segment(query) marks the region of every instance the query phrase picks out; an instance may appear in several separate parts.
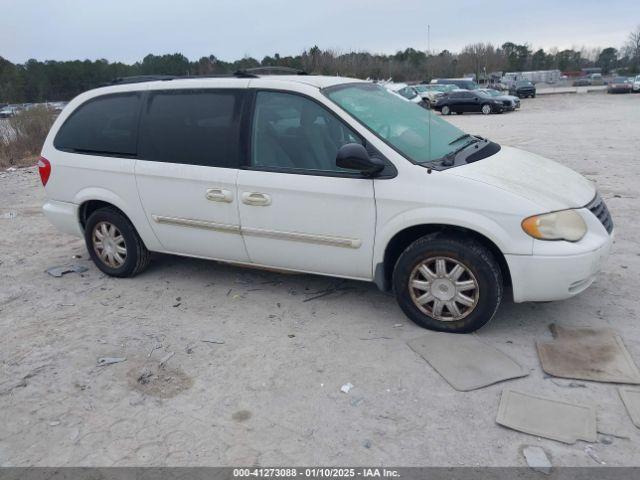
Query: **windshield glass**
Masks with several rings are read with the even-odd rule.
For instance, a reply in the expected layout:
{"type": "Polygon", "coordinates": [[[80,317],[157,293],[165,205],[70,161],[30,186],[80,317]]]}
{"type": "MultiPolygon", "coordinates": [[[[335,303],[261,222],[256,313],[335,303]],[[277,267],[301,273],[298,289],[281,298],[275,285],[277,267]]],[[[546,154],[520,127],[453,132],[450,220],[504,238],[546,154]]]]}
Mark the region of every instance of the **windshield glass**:
{"type": "Polygon", "coordinates": [[[520,86],[532,86],[532,83],[529,81],[519,81],[515,83],[517,84],[515,85],[520,86]]]}
{"type": "Polygon", "coordinates": [[[325,89],[324,93],[331,100],[380,138],[409,159],[417,163],[431,162],[457,150],[472,140],[459,129],[433,114],[431,110],[423,108],[416,104],[405,101],[377,85],[369,83],[356,83],[339,85],[325,89]]]}
{"type": "Polygon", "coordinates": [[[485,90],[482,91],[482,92],[490,96],[494,97],[501,96],[501,93],[495,90],[489,89],[485,90]]]}

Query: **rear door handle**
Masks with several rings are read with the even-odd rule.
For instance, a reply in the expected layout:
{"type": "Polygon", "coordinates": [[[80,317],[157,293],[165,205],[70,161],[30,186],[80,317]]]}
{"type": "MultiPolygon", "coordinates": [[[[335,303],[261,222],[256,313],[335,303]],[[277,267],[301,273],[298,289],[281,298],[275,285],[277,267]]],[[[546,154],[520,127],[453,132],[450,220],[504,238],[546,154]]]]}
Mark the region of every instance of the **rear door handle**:
{"type": "Polygon", "coordinates": [[[232,192],[226,189],[218,188],[208,188],[205,195],[207,200],[226,203],[230,203],[233,201],[233,197],[232,192]]]}
{"type": "Polygon", "coordinates": [[[256,192],[243,192],[241,196],[242,202],[248,205],[257,206],[267,206],[271,204],[271,197],[267,194],[256,192]]]}

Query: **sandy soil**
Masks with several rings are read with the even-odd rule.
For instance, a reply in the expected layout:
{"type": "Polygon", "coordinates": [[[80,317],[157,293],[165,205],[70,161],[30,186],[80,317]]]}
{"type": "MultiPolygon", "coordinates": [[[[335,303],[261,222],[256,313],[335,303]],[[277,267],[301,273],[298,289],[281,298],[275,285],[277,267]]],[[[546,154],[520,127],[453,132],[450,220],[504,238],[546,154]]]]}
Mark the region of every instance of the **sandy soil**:
{"type": "Polygon", "coordinates": [[[640,364],[640,304],[638,297],[640,262],[638,210],[640,95],[557,95],[524,100],[521,111],[508,114],[451,116],[450,120],[467,131],[550,157],[595,180],[616,219],[616,247],[598,280],[588,291],[568,301],[542,304],[504,304],[494,321],[478,332],[480,337],[519,361],[532,372],[526,377],[468,393],[455,392],[438,374],[405,344],[424,332],[404,317],[391,296],[378,292],[373,285],[302,275],[287,275],[238,268],[205,261],[158,255],[149,270],[135,279],[118,280],[104,276],[89,261],[81,240],[58,233],[39,212],[44,195],[34,168],[0,174],[0,466],[221,465],[250,464],[273,465],[523,465],[522,445],[541,445],[557,465],[596,465],[581,442],[568,445],[508,430],[494,423],[500,395],[505,386],[582,403],[595,402],[602,433],[592,450],[609,465],[639,465],[640,430],[631,425],[614,385],[547,378],[541,370],[533,342],[550,338],[547,324],[607,326],[619,331],[636,363],[640,364]],[[55,278],[44,272],[48,267],[74,263],[88,267],[88,272],[55,278]],[[100,357],[124,357],[127,361],[96,367],[100,357]],[[307,302],[317,293],[337,284],[335,293],[307,302]],[[339,390],[347,381],[355,386],[347,395],[339,390]]]}

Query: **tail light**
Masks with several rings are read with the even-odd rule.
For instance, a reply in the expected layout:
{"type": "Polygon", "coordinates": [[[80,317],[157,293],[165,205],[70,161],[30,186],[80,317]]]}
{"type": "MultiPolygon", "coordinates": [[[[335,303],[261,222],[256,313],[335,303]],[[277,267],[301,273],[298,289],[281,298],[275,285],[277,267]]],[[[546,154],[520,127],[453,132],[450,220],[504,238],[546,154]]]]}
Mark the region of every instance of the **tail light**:
{"type": "Polygon", "coordinates": [[[51,172],[51,165],[49,161],[44,157],[40,157],[38,164],[38,168],[41,179],[43,186],[46,186],[50,176],[51,172]]]}

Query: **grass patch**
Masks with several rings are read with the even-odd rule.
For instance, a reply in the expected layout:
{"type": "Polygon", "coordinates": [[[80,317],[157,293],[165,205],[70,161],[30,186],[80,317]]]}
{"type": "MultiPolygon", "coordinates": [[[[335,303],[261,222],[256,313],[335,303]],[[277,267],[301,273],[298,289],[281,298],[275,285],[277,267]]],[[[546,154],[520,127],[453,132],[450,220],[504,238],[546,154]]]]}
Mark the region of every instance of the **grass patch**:
{"type": "Polygon", "coordinates": [[[15,116],[4,120],[0,120],[0,168],[7,168],[11,166],[30,166],[35,163],[51,126],[56,117],[55,113],[42,105],[19,113],[15,116]]]}

